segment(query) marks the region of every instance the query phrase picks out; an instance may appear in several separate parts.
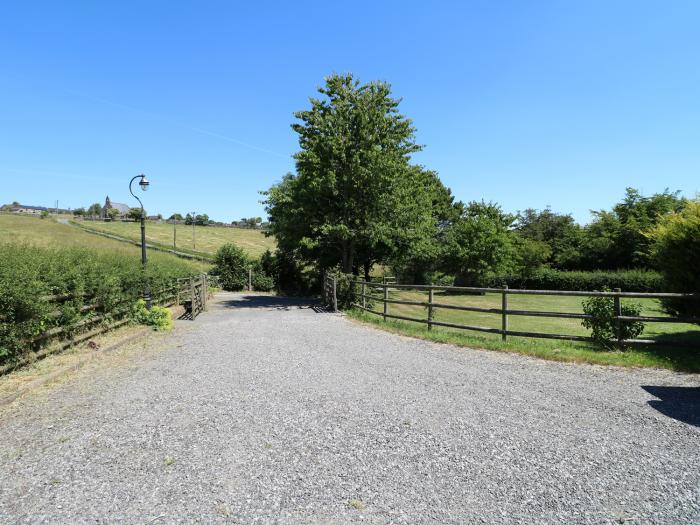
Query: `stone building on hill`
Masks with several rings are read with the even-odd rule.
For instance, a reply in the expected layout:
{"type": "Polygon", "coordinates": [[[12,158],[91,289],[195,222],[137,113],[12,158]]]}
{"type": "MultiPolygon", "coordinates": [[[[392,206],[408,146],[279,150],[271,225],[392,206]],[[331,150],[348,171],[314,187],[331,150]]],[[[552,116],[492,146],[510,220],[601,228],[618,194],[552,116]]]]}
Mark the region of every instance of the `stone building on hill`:
{"type": "Polygon", "coordinates": [[[108,210],[112,209],[116,209],[118,212],[117,219],[125,219],[128,213],[130,208],[127,204],[112,202],[107,195],[104,205],[102,209],[101,218],[109,218],[109,214],[108,210]]]}

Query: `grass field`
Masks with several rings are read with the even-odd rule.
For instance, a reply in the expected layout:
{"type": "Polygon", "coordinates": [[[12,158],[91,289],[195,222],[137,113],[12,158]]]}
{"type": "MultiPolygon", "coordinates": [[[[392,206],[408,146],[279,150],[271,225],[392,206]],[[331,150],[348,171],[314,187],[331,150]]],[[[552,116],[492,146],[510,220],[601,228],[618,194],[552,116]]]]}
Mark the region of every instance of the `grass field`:
{"type": "MultiPolygon", "coordinates": [[[[230,228],[211,226],[195,226],[193,244],[193,226],[177,225],[148,221],[146,225],[146,234],[147,242],[169,248],[173,248],[173,230],[176,229],[176,249],[182,251],[212,255],[222,244],[233,243],[243,249],[251,256],[258,257],[267,249],[275,250],[275,242],[273,238],[265,236],[261,231],[236,228],[230,228]]],[[[136,241],[140,241],[140,224],[135,222],[115,222],[85,221],[80,225],[90,228],[122,236],[136,241]]]]}
{"type": "MultiPolygon", "coordinates": [[[[23,242],[34,245],[52,247],[78,246],[85,247],[101,251],[113,251],[131,254],[136,258],[140,257],[140,248],[132,245],[98,236],[82,231],[74,226],[58,223],[50,218],[42,219],[37,217],[6,214],[0,214],[0,242],[23,242]]],[[[149,260],[154,260],[174,258],[174,255],[159,252],[149,251],[149,260]]],[[[195,269],[201,271],[207,271],[211,268],[211,264],[195,261],[186,261],[195,269]]]]}
{"type": "MultiPolygon", "coordinates": [[[[510,351],[554,360],[630,366],[649,366],[696,372],[700,372],[700,350],[673,347],[673,341],[690,342],[700,346],[700,327],[691,324],[673,323],[647,323],[641,338],[656,339],[667,343],[663,347],[630,349],[625,351],[603,351],[588,343],[539,339],[509,336],[507,342],[503,342],[500,335],[434,326],[432,331],[428,331],[426,325],[394,319],[384,324],[382,317],[359,311],[350,312],[353,317],[408,335],[474,347],[510,351]]],[[[590,336],[589,331],[582,326],[580,319],[569,319],[516,316],[510,315],[509,320],[509,330],[590,336]]],[[[509,295],[509,309],[559,312],[582,313],[581,297],[509,295]]],[[[501,315],[495,314],[439,309],[434,309],[434,320],[492,328],[501,328],[501,315]]],[[[501,294],[471,295],[454,295],[435,292],[434,302],[486,308],[501,308],[501,294]]],[[[387,313],[422,319],[427,318],[427,308],[421,306],[389,304],[387,313]]],[[[390,299],[418,301],[427,301],[427,293],[407,290],[390,290],[390,299]]],[[[656,299],[634,299],[643,305],[642,315],[655,316],[665,316],[660,304],[656,299]]],[[[381,311],[382,301],[375,301],[374,310],[381,311]]]]}

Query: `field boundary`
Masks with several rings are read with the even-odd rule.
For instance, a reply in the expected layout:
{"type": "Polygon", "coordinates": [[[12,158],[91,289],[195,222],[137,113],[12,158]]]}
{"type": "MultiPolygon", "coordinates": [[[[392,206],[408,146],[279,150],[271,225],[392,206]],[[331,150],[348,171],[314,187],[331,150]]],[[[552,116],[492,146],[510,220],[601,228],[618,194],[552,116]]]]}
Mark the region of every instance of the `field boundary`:
{"type": "MultiPolygon", "coordinates": [[[[496,334],[500,334],[503,342],[509,336],[589,342],[594,342],[590,336],[509,330],[508,325],[509,316],[518,316],[589,319],[593,316],[581,313],[559,312],[509,309],[508,304],[508,295],[545,295],[587,297],[612,297],[614,304],[615,341],[619,345],[670,345],[681,347],[698,348],[696,344],[681,342],[658,341],[653,339],[624,339],[622,327],[624,322],[700,323],[700,318],[687,317],[628,316],[622,315],[621,298],[653,298],[696,299],[698,294],[684,293],[623,292],[618,289],[606,292],[584,291],[536,290],[509,289],[506,285],[502,288],[462,287],[429,285],[403,285],[394,283],[353,280],[350,285],[353,298],[359,298],[359,302],[352,301],[351,306],[375,315],[382,316],[383,320],[394,319],[425,324],[429,330],[436,326],[496,334]],[[501,308],[488,308],[440,303],[434,300],[434,291],[457,292],[472,294],[495,293],[501,295],[501,308]],[[495,328],[438,321],[434,319],[435,309],[446,309],[499,315],[501,319],[501,328],[495,328]],[[395,304],[424,307],[428,310],[426,318],[411,317],[389,313],[389,304],[395,304]],[[428,292],[428,301],[418,301],[391,299],[389,295],[389,289],[404,290],[420,290],[428,292]],[[372,308],[373,301],[381,303],[382,311],[377,311],[372,308]],[[381,296],[371,295],[372,289],[381,289],[381,296]]],[[[327,275],[324,281],[324,298],[328,304],[337,309],[337,277],[327,275]]]]}
{"type": "MultiPolygon", "coordinates": [[[[167,248],[157,243],[147,242],[145,248],[171,254],[181,258],[206,262],[213,262],[213,257],[202,254],[194,254],[177,250],[173,250],[172,248],[167,248]]],[[[68,224],[75,227],[92,234],[99,235],[103,237],[140,247],[141,245],[140,241],[137,241],[111,233],[105,232],[79,224],[74,221],[67,221],[68,224]]]]}

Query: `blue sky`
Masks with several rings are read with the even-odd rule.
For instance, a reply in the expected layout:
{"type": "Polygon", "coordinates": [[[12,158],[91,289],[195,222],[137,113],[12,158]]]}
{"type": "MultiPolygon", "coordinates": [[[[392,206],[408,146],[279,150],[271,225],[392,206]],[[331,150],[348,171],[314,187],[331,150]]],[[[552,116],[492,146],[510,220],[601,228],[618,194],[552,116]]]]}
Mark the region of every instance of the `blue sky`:
{"type": "Polygon", "coordinates": [[[692,197],[700,186],[700,1],[412,2],[35,2],[27,0],[2,3],[0,22],[0,201],[77,207],[110,197],[115,201],[131,203],[126,183],[141,171],[153,181],[144,203],[151,213],[196,210],[222,221],[263,214],[258,193],[295,168],[291,156],[297,149],[292,112],[305,108],[316,87],[332,72],[354,72],[361,80],[389,80],[396,96],[403,97],[402,111],[415,121],[418,141],[427,147],[414,160],[436,171],[460,200],[497,200],[507,211],[548,206],[587,222],[589,209],[606,208],[621,198],[627,185],[649,194],[668,187],[692,197]]]}

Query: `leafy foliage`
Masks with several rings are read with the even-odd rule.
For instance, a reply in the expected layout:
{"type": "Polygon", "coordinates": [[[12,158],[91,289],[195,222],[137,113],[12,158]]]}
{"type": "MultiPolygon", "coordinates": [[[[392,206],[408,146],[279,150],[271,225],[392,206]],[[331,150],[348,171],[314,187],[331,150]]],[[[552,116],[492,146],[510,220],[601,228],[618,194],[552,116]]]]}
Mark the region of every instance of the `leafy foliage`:
{"type": "Polygon", "coordinates": [[[79,321],[92,317],[98,313],[105,316],[104,322],[108,322],[111,316],[123,311],[125,302],[133,302],[140,294],[147,279],[154,296],[171,284],[174,278],[191,275],[191,267],[186,263],[177,259],[159,259],[149,262],[145,273],[141,268],[140,261],[137,257],[117,252],[104,253],[78,248],[51,249],[21,244],[0,244],[0,258],[3,262],[0,266],[0,363],[15,360],[37,347],[28,343],[29,339],[51,328],[60,326],[70,329],[79,321]],[[50,303],[45,297],[53,295],[70,295],[71,299],[58,303],[50,303]],[[96,303],[100,306],[97,312],[90,310],[82,311],[82,307],[89,303],[96,303]]]}
{"type": "Polygon", "coordinates": [[[513,216],[504,213],[497,204],[471,201],[467,206],[462,216],[445,234],[445,258],[447,269],[457,275],[456,284],[470,286],[478,284],[486,275],[512,270],[515,254],[515,247],[509,227],[513,221],[513,216]]]}
{"type": "Polygon", "coordinates": [[[492,275],[483,279],[479,284],[486,287],[499,287],[507,284],[510,288],[551,290],[570,290],[593,291],[608,288],[619,288],[623,291],[648,292],[660,292],[665,291],[664,280],[662,275],[656,272],[647,270],[606,271],[568,271],[543,268],[529,275],[525,275],[521,272],[501,275],[492,275]]]}
{"type": "Polygon", "coordinates": [[[431,212],[430,196],[421,190],[422,170],[409,164],[410,155],[421,148],[414,141],[414,130],[411,121],[398,112],[399,101],[391,97],[390,86],[382,81],[362,85],[351,75],[331,75],[319,92],[324,98],[311,98],[311,109],[294,113],[300,121],[291,126],[298,133],[301,150],[295,155],[297,176],[289,174],[264,193],[266,209],[270,217],[270,231],[276,236],[280,250],[301,260],[327,269],[339,265],[345,273],[359,273],[359,269],[386,260],[389,256],[408,251],[416,242],[430,237],[434,222],[431,212]]]}
{"type": "MultiPolygon", "coordinates": [[[[614,302],[614,298],[606,296],[594,296],[581,301],[584,313],[593,317],[582,320],[583,327],[591,330],[591,336],[595,343],[604,348],[609,349],[615,347],[617,339],[614,302]]],[[[620,335],[623,340],[634,339],[644,331],[644,323],[640,321],[621,321],[620,326],[620,335]]],[[[623,316],[639,316],[643,307],[637,303],[621,303],[621,312],[623,316]]]]}
{"type": "Polygon", "coordinates": [[[223,289],[229,291],[236,291],[244,289],[247,285],[248,279],[248,273],[251,263],[246,253],[240,248],[232,243],[227,243],[219,248],[216,253],[214,259],[214,270],[211,272],[219,277],[219,281],[223,289]]]}
{"type": "MultiPolygon", "coordinates": [[[[681,292],[694,292],[700,294],[700,200],[690,201],[682,211],[673,213],[662,218],[656,227],[648,231],[648,237],[652,243],[652,252],[655,264],[663,274],[670,291],[681,292]]],[[[670,313],[677,315],[690,315],[700,317],[700,298],[693,300],[675,300],[665,301],[665,306],[670,313]]]]}
{"type": "Polygon", "coordinates": [[[173,325],[172,312],[167,308],[153,305],[149,311],[146,307],[146,303],[142,298],[136,301],[132,310],[132,319],[139,324],[151,326],[158,331],[168,331],[172,329],[173,325]]]}

